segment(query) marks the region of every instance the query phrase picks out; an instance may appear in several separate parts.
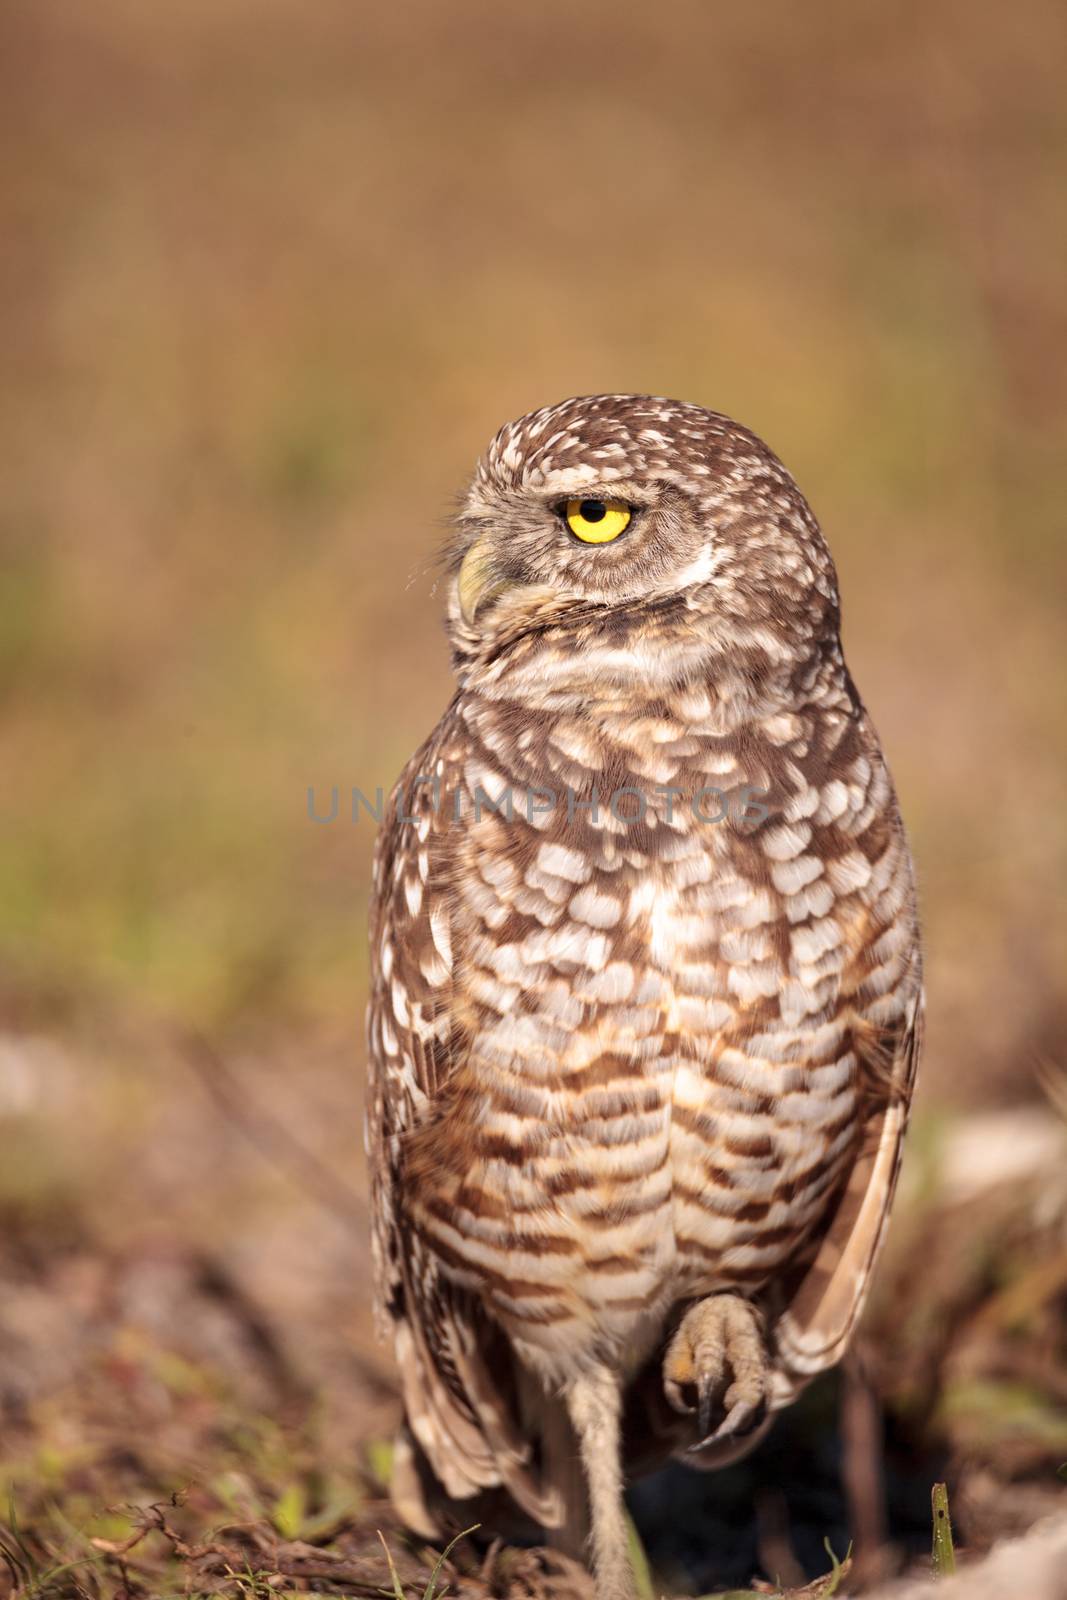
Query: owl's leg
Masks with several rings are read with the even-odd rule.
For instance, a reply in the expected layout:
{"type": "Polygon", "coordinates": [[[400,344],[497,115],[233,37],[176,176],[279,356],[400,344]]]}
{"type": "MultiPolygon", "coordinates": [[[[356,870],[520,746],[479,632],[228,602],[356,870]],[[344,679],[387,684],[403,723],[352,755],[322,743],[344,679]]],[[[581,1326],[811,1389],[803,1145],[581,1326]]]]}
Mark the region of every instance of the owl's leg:
{"type": "Polygon", "coordinates": [[[598,1600],[635,1600],[636,1592],[629,1550],[628,1530],[624,1505],[621,1454],[621,1384],[618,1376],[607,1367],[599,1367],[573,1380],[566,1391],[567,1408],[577,1437],[588,1490],[593,1566],[598,1600]]]}
{"type": "Polygon", "coordinates": [[[698,1415],[699,1446],[749,1431],[761,1419],[768,1391],[769,1366],[762,1315],[756,1306],[735,1293],[719,1293],[698,1302],[688,1309],[668,1346],[663,1365],[664,1392],[671,1406],[680,1413],[698,1415]],[[713,1430],[712,1421],[716,1408],[722,1408],[726,1414],[713,1430]]]}

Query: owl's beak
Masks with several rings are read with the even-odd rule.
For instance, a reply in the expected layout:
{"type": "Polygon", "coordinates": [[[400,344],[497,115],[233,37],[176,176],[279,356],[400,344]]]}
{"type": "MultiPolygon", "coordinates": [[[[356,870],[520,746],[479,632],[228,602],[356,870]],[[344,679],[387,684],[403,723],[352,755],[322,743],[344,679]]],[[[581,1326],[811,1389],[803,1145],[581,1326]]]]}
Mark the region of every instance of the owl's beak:
{"type": "Polygon", "coordinates": [[[472,545],[463,559],[457,578],[457,594],[462,617],[468,626],[473,626],[479,609],[509,587],[511,582],[496,565],[489,536],[484,536],[472,545]]]}

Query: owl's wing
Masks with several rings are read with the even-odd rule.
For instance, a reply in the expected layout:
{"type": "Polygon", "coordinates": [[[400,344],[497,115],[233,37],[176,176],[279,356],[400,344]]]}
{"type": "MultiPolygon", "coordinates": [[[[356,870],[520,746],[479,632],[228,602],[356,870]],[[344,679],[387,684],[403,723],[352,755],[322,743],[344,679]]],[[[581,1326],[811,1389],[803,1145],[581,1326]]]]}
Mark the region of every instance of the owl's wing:
{"type": "Polygon", "coordinates": [[[811,1378],[840,1361],[864,1309],[874,1268],[883,1245],[902,1156],[902,1145],[922,1043],[923,999],[921,991],[893,1046],[887,1071],[879,1072],[880,1092],[873,1096],[863,1130],[859,1152],[813,1258],[778,1320],[771,1408],[776,1410],[790,1404],[811,1378]]]}
{"type": "Polygon", "coordinates": [[[456,860],[451,800],[461,785],[466,736],[453,715],[449,714],[409,764],[390,799],[376,848],[370,924],[373,973],[368,1016],[367,1146],[370,1166],[376,1319],[381,1334],[394,1340],[409,1427],[448,1496],[461,1499],[502,1484],[519,1504],[545,1526],[559,1522],[560,1506],[541,1486],[531,1462],[531,1448],[516,1428],[509,1363],[501,1349],[487,1350],[493,1332],[481,1323],[470,1302],[443,1277],[434,1254],[426,1250],[405,1212],[402,1166],[405,1141],[440,1111],[443,1094],[470,1051],[470,1025],[456,1003],[450,875],[456,860]]]}
{"type": "Polygon", "coordinates": [[[645,1368],[629,1398],[627,1417],[627,1458],[634,1473],[652,1470],[673,1452],[690,1467],[716,1470],[748,1455],[766,1434],[774,1412],[790,1405],[815,1376],[841,1361],[861,1315],[885,1235],[902,1156],[902,1146],[922,1042],[923,998],[920,990],[906,1020],[893,1040],[881,1040],[882,1052],[871,1046],[868,1105],[855,1159],[811,1255],[786,1288],[783,1309],[776,1315],[768,1415],[760,1426],[742,1437],[712,1442],[695,1451],[689,1426],[665,1405],[659,1356],[645,1368]]]}

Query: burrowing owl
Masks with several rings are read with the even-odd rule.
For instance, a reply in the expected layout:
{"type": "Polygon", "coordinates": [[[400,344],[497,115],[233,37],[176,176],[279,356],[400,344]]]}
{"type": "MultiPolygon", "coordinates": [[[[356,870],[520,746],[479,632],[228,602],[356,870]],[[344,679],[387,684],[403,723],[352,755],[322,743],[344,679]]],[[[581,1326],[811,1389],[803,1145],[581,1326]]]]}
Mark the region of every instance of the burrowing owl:
{"type": "Polygon", "coordinates": [[[790,475],[759,438],[718,413],[656,397],[613,395],[566,400],[502,427],[475,472],[452,547],[449,626],[458,686],[447,712],[400,779],[379,844],[375,875],[368,1126],[379,1312],[398,1355],[407,1423],[397,1453],[395,1496],[412,1524],[431,1532],[431,1507],[501,1489],[564,1545],[590,1540],[599,1594],[631,1595],[622,1495],[624,1476],[671,1455],[713,1466],[744,1451],[809,1378],[841,1357],[862,1307],[890,1208],[919,1048],[922,974],[911,864],[885,759],[841,656],[836,572],[813,515],[790,475]]]}

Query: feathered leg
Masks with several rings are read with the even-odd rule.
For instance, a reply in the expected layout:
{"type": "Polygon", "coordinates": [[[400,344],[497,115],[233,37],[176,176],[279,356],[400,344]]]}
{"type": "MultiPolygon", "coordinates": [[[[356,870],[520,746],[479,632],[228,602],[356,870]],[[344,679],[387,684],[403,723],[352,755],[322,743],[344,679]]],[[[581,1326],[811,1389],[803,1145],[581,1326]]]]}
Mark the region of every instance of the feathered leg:
{"type": "Polygon", "coordinates": [[[621,1459],[621,1382],[607,1367],[600,1367],[572,1381],[566,1392],[567,1409],[577,1437],[585,1476],[591,1524],[592,1557],[598,1600],[636,1600],[624,1504],[621,1459]]]}

